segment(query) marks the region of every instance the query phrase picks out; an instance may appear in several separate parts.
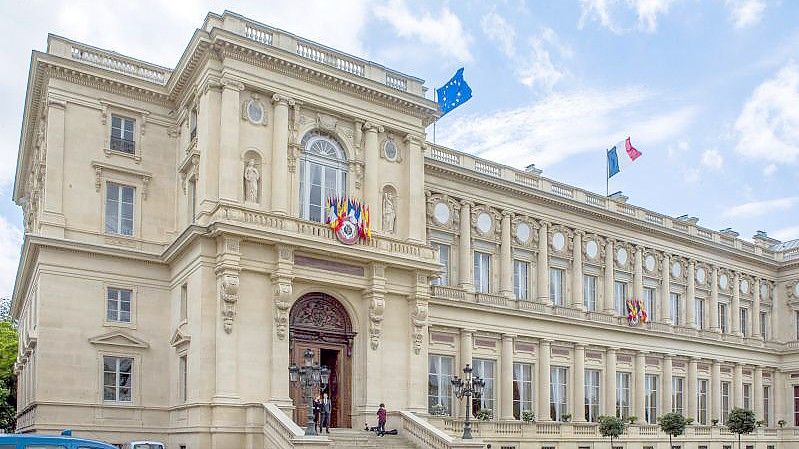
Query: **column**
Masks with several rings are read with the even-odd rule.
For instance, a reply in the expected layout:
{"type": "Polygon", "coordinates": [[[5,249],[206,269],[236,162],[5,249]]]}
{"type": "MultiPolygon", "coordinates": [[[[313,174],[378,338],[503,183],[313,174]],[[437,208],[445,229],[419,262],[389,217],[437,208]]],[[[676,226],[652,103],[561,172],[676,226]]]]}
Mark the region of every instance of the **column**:
{"type": "MultiPolygon", "coordinates": [[[[473,333],[474,331],[470,329],[461,329],[460,338],[460,363],[455,367],[455,371],[453,374],[462,378],[463,374],[462,370],[467,364],[472,366],[473,333]]],[[[471,404],[466,404],[460,403],[460,406],[456,406],[457,412],[459,414],[464,413],[463,406],[471,407],[471,404]]]]}
{"type": "Polygon", "coordinates": [[[772,375],[773,383],[772,381],[771,397],[774,402],[774,410],[773,425],[777,425],[778,421],[782,419],[786,420],[789,426],[793,421],[792,412],[787,408],[790,407],[791,402],[789,398],[791,397],[785,386],[785,376],[782,371],[775,369],[772,375]]]}
{"type": "Polygon", "coordinates": [[[578,422],[585,422],[585,345],[579,344],[575,344],[574,349],[574,377],[573,375],[574,383],[572,387],[572,401],[571,412],[573,416],[573,421],[578,422]]]}
{"type": "Polygon", "coordinates": [[[605,394],[604,401],[604,415],[611,416],[615,416],[616,411],[616,374],[617,348],[607,348],[606,353],[604,380],[604,390],[605,394]]]}
{"type": "Polygon", "coordinates": [[[684,395],[687,399],[687,407],[685,411],[685,417],[692,417],[696,420],[698,420],[697,394],[698,383],[697,378],[698,359],[692,356],[688,361],[687,377],[686,381],[687,385],[686,391],[684,395]]]}
{"type": "Polygon", "coordinates": [[[718,333],[722,332],[721,331],[718,312],[718,302],[719,298],[718,287],[718,277],[719,279],[718,267],[714,266],[713,265],[711,275],[711,291],[709,308],[708,312],[711,331],[718,333]]]}
{"type": "Polygon", "coordinates": [[[751,332],[752,337],[760,339],[766,336],[761,336],[761,322],[760,311],[761,307],[760,286],[760,279],[756,278],[753,283],[753,305],[751,313],[751,321],[752,325],[751,332]]]}
{"type": "Polygon", "coordinates": [[[658,305],[659,311],[659,316],[662,317],[662,321],[666,324],[672,324],[674,321],[672,316],[671,318],[670,297],[670,256],[667,254],[663,254],[663,262],[661,268],[661,273],[662,277],[661,282],[661,297],[658,305]]]}
{"type": "Polygon", "coordinates": [[[743,376],[742,371],[743,367],[741,363],[735,363],[733,371],[733,391],[732,406],[734,407],[743,408],[743,376]]]}
{"type": "Polygon", "coordinates": [[[709,422],[715,419],[721,420],[721,390],[720,367],[720,363],[717,359],[712,362],[711,374],[710,403],[710,411],[709,422]]]}
{"type": "Polygon", "coordinates": [[[583,231],[575,231],[573,238],[573,249],[572,272],[572,301],[571,303],[572,307],[584,310],[585,308],[583,304],[583,272],[582,243],[583,231]]]}
{"type": "Polygon", "coordinates": [[[551,344],[553,340],[549,339],[542,339],[539,341],[538,356],[538,366],[537,393],[536,397],[537,403],[537,421],[550,421],[550,368],[551,344]]]}
{"type": "Polygon", "coordinates": [[[643,248],[640,246],[636,246],[635,250],[634,259],[633,286],[633,297],[637,299],[643,300],[643,248]]]}
{"type": "MultiPolygon", "coordinates": [[[[763,371],[761,366],[755,366],[753,372],[753,387],[754,391],[753,394],[753,410],[755,414],[756,420],[760,420],[764,418],[763,399],[763,386],[762,377],[763,371]]],[[[773,391],[770,400],[773,401],[773,391]]]]}
{"type": "MultiPolygon", "coordinates": [[[[661,415],[671,412],[674,407],[672,395],[673,386],[672,381],[673,374],[672,373],[672,365],[673,357],[670,353],[663,356],[662,379],[662,407],[660,411],[661,415]]],[[[683,398],[685,398],[685,394],[683,394],[683,398]]]]}
{"type": "Polygon", "coordinates": [[[514,296],[513,283],[513,266],[511,240],[511,224],[512,214],[506,211],[502,213],[501,232],[500,261],[500,294],[506,297],[510,298],[514,296]]]}
{"type": "MultiPolygon", "coordinates": [[[[289,331],[288,327],[289,317],[289,312],[293,297],[294,253],[293,248],[285,245],[276,245],[275,251],[277,262],[271,276],[272,290],[273,294],[272,311],[273,330],[269,332],[271,343],[269,386],[270,394],[270,401],[276,403],[285,411],[293,408],[290,392],[289,378],[286,374],[290,364],[289,331]]],[[[299,359],[294,363],[302,363],[299,359]]]]}
{"type": "Polygon", "coordinates": [[[537,268],[537,300],[547,304],[551,304],[549,293],[549,278],[548,255],[548,223],[542,220],[540,223],[538,241],[537,268]]]}
{"type": "Polygon", "coordinates": [[[288,214],[288,194],[292,190],[288,184],[288,126],[289,105],[294,105],[294,100],[282,95],[276,94],[272,98],[274,105],[273,122],[272,157],[271,204],[272,211],[279,214],[288,214]]]}
{"type": "Polygon", "coordinates": [[[687,297],[685,303],[685,312],[686,318],[685,325],[688,327],[698,328],[695,315],[695,304],[696,288],[695,273],[696,265],[695,261],[691,260],[688,265],[688,282],[686,295],[687,297]]]}
{"type": "Polygon", "coordinates": [[[474,287],[472,279],[472,266],[473,262],[472,258],[471,241],[471,218],[470,211],[471,203],[467,201],[461,201],[460,220],[459,251],[459,262],[458,266],[459,278],[459,283],[460,287],[468,291],[474,291],[474,287]]]}
{"type": "Polygon", "coordinates": [[[376,124],[366,122],[363,127],[364,131],[364,184],[362,189],[364,202],[370,207],[370,220],[372,228],[378,231],[382,229],[382,205],[379,167],[380,163],[380,158],[378,144],[378,132],[382,130],[376,124]]]}
{"type": "Polygon", "coordinates": [[[605,245],[604,278],[604,295],[603,293],[604,308],[600,309],[610,314],[615,314],[614,295],[614,276],[615,272],[614,259],[614,247],[612,239],[608,239],[605,245]]]}
{"type": "Polygon", "coordinates": [[[638,351],[635,358],[634,375],[634,389],[632,413],[639,418],[640,423],[645,421],[645,391],[646,351],[638,351]]]}
{"type": "MultiPolygon", "coordinates": [[[[220,166],[218,176],[220,189],[219,198],[235,202],[244,201],[244,191],[239,199],[239,187],[242,183],[242,176],[241,153],[239,147],[239,125],[241,120],[239,111],[240,93],[245,87],[242,83],[224,77],[221,81],[223,87],[221,103],[220,144],[220,166]]],[[[262,166],[257,168],[262,171],[262,166]]]]}
{"type": "Polygon", "coordinates": [[[220,117],[221,97],[220,85],[208,79],[200,89],[197,123],[197,150],[200,154],[200,167],[201,175],[198,180],[197,189],[197,214],[209,214],[216,204],[219,193],[219,177],[215,175],[219,172],[220,117]]]}
{"type": "Polygon", "coordinates": [[[424,173],[424,157],[420,137],[408,135],[406,138],[409,156],[407,170],[408,168],[407,176],[409,188],[409,210],[407,216],[407,227],[409,240],[418,243],[422,243],[426,242],[426,218],[424,186],[424,177],[419,175],[424,173]]]}
{"type": "Polygon", "coordinates": [[[501,374],[499,404],[500,411],[499,418],[505,420],[514,420],[513,409],[513,366],[514,344],[514,335],[504,334],[502,337],[502,347],[500,369],[501,374]]]}
{"type": "MultiPolygon", "coordinates": [[[[48,95],[47,102],[46,145],[46,169],[44,185],[44,211],[59,215],[63,213],[63,190],[64,162],[65,118],[66,101],[53,99],[48,95]]],[[[110,120],[109,116],[106,120],[110,120]]]]}
{"type": "Polygon", "coordinates": [[[241,332],[241,327],[236,322],[237,303],[239,299],[240,269],[240,239],[222,235],[217,238],[217,255],[215,267],[217,291],[216,325],[214,342],[215,358],[215,389],[213,401],[227,403],[239,401],[238,377],[238,336],[241,332]]]}
{"type": "Polygon", "coordinates": [[[733,294],[730,314],[732,319],[731,321],[732,325],[731,334],[738,336],[742,336],[741,330],[740,311],[740,274],[736,271],[733,275],[732,290],[733,294]]]}

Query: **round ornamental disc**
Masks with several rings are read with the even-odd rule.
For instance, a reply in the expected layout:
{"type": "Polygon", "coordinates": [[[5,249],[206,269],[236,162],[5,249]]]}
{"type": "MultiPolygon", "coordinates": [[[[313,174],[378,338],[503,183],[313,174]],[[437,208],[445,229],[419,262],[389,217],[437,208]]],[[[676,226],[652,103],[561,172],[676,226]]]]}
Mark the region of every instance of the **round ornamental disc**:
{"type": "Polygon", "coordinates": [[[565,245],[565,237],[562,233],[558,232],[557,232],[553,234],[552,239],[552,246],[556,251],[560,251],[564,249],[565,245]]]}
{"type": "Polygon", "coordinates": [[[518,241],[522,243],[526,243],[529,241],[531,232],[530,227],[527,223],[520,223],[517,227],[516,232],[516,236],[518,241]]]}
{"type": "Polygon", "coordinates": [[[442,202],[437,202],[434,207],[434,218],[437,223],[442,225],[448,223],[450,219],[450,211],[449,207],[446,203],[442,202]]]}
{"type": "Polygon", "coordinates": [[[589,240],[586,244],[586,252],[589,258],[594,259],[597,257],[599,248],[597,242],[593,240],[589,240]]]}
{"type": "Polygon", "coordinates": [[[626,249],[624,248],[619,248],[616,253],[616,257],[617,261],[620,265],[624,265],[627,263],[628,257],[628,253],[626,249]]]}
{"type": "Polygon", "coordinates": [[[726,274],[721,274],[719,277],[719,287],[726,290],[728,286],[728,278],[726,274]]]}
{"type": "Polygon", "coordinates": [[[760,294],[761,298],[766,299],[769,297],[769,288],[766,284],[762,283],[761,282],[760,289],[760,294]]]}
{"type": "Polygon", "coordinates": [[[487,213],[483,212],[478,215],[477,223],[477,227],[480,232],[484,234],[490,231],[492,225],[492,221],[491,216],[487,213]]]}
{"type": "Polygon", "coordinates": [[[697,283],[698,281],[700,284],[704,284],[706,279],[706,273],[705,269],[701,267],[697,269],[695,275],[697,283]]]}
{"type": "Polygon", "coordinates": [[[740,283],[740,289],[741,293],[748,294],[750,289],[749,282],[747,279],[743,279],[740,283]]]}
{"type": "Polygon", "coordinates": [[[656,266],[656,262],[655,257],[651,255],[647,255],[644,261],[645,267],[648,272],[652,272],[654,271],[656,266]]]}
{"type": "Polygon", "coordinates": [[[342,244],[343,243],[349,245],[355,244],[359,238],[358,228],[356,223],[350,220],[345,220],[340,228],[336,232],[336,236],[342,244]]]}
{"type": "Polygon", "coordinates": [[[794,289],[793,289],[795,298],[796,297],[799,297],[799,281],[798,283],[794,285],[794,289]]]}
{"type": "Polygon", "coordinates": [[[384,146],[384,154],[386,158],[391,161],[395,161],[397,158],[397,153],[398,153],[396,144],[392,140],[387,140],[384,146]]]}
{"type": "Polygon", "coordinates": [[[248,118],[251,122],[256,123],[261,123],[263,119],[263,110],[259,102],[252,100],[248,103],[247,112],[248,118]]]}
{"type": "Polygon", "coordinates": [[[682,267],[680,263],[675,261],[672,265],[671,273],[672,271],[672,276],[676,277],[680,277],[682,273],[682,267]]]}

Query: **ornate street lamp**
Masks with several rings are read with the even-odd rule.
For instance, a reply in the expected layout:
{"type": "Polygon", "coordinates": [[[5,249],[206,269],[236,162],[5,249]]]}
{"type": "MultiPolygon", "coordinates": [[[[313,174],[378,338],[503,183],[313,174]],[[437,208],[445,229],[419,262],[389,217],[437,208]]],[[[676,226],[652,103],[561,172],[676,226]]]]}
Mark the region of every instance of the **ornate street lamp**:
{"type": "Polygon", "coordinates": [[[313,392],[327,387],[330,375],[330,369],[325,366],[314,364],[314,352],[309,348],[303,353],[304,366],[299,367],[293,362],[289,368],[289,378],[292,383],[297,383],[302,389],[304,399],[308,408],[308,414],[305,435],[317,435],[315,418],[313,411],[313,392]]]}
{"type": "Polygon", "coordinates": [[[461,400],[465,397],[467,398],[466,415],[463,431],[462,439],[472,439],[470,415],[470,410],[472,406],[471,397],[479,398],[482,394],[486,382],[478,376],[472,376],[473,369],[468,363],[463,370],[464,376],[462,379],[456,376],[451,381],[454,393],[457,398],[461,400]]]}

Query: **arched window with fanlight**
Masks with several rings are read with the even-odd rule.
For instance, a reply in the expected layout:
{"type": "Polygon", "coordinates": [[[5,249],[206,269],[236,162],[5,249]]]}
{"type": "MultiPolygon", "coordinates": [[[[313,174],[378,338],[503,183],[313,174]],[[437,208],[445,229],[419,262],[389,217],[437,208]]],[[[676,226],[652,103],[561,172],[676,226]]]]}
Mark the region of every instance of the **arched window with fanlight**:
{"type": "Polygon", "coordinates": [[[303,151],[300,163],[300,214],[301,218],[324,223],[326,199],[333,195],[344,195],[346,191],[347,166],[345,153],[339,143],[334,139],[324,134],[317,132],[310,132],[303,137],[302,142],[303,151]]]}

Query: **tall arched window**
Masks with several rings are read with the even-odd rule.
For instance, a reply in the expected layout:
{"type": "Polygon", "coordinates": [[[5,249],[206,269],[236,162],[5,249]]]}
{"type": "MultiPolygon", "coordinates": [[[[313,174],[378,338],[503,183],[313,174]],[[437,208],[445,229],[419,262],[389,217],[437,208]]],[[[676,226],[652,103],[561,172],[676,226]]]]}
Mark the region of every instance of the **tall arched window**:
{"type": "Polygon", "coordinates": [[[300,180],[300,217],[309,220],[323,222],[325,217],[324,207],[327,197],[334,195],[344,195],[346,191],[346,183],[347,167],[345,154],[340,145],[333,139],[323,134],[316,132],[312,132],[305,135],[302,140],[303,152],[301,157],[300,180]]]}

